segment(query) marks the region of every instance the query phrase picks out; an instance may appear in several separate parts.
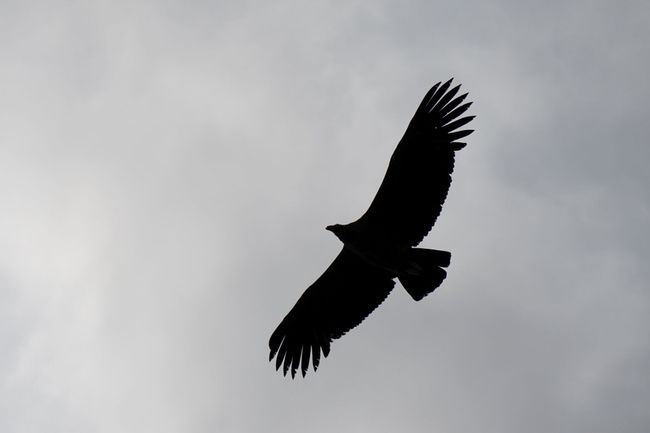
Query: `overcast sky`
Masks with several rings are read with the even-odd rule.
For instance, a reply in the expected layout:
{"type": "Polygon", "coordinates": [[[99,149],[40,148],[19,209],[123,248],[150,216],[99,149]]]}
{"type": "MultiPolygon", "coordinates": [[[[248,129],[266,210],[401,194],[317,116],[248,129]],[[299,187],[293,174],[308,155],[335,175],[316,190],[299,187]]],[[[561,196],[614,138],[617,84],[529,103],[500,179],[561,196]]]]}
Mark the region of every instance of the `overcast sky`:
{"type": "Polygon", "coordinates": [[[464,433],[646,432],[650,430],[650,265],[650,163],[649,3],[645,1],[298,1],[170,1],[0,2],[0,429],[5,433],[409,432],[464,433]],[[268,360],[268,336],[301,294],[337,255],[341,243],[324,226],[356,220],[371,202],[393,150],[424,93],[433,83],[453,77],[471,95],[474,133],[458,157],[450,195],[436,227],[423,245],[453,252],[448,278],[436,292],[417,304],[399,286],[366,322],[337,342],[317,373],[292,381],[275,372],[268,360]]]}

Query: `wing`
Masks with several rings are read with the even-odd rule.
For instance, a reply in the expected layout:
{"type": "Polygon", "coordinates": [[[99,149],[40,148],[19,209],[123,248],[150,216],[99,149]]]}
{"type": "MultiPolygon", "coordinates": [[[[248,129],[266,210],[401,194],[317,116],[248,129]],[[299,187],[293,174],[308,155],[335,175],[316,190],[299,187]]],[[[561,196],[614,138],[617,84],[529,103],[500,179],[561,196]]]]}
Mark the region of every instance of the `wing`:
{"type": "Polygon", "coordinates": [[[417,246],[431,229],[440,213],[451,183],[451,175],[454,165],[454,153],[467,145],[456,141],[474,132],[470,130],[456,130],[471,121],[475,116],[460,117],[472,103],[462,104],[467,94],[455,97],[460,87],[459,85],[448,91],[451,80],[441,86],[440,82],[431,88],[424,98],[392,156],[385,176],[377,193],[369,208],[359,221],[377,228],[397,245],[408,247],[417,246]]]}
{"type": "Polygon", "coordinates": [[[329,354],[331,341],[339,338],[362,322],[387,297],[394,285],[393,276],[388,272],[370,265],[353,253],[344,248],[325,272],[304,292],[295,305],[272,334],[269,343],[271,361],[276,354],[276,369],[283,365],[284,376],[291,367],[291,376],[295,377],[296,370],[300,365],[304,377],[309,366],[311,356],[314,372],[319,366],[321,350],[325,358],[329,354]]]}

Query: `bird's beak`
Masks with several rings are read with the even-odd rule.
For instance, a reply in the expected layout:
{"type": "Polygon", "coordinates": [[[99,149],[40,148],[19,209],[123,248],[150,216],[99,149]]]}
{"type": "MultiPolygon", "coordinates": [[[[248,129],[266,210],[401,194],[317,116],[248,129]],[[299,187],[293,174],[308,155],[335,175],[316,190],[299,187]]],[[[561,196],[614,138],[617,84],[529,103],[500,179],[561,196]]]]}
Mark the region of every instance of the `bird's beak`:
{"type": "Polygon", "coordinates": [[[333,232],[333,230],[334,226],[332,225],[328,225],[327,227],[326,225],[326,230],[333,232]]]}

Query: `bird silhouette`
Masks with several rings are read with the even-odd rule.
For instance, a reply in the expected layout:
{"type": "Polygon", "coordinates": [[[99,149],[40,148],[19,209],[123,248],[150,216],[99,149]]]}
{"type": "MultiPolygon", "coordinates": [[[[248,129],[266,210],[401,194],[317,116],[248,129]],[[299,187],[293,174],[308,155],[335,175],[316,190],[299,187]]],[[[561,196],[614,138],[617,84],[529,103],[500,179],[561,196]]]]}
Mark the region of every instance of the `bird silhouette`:
{"type": "Polygon", "coordinates": [[[392,155],[386,174],[373,201],[360,219],[345,225],[337,224],[325,227],[337,236],[343,244],[342,250],[326,270],[302,295],[271,336],[269,341],[270,361],[275,357],[276,370],[282,367],[285,377],[289,370],[293,379],[299,367],[304,378],[311,361],[315,372],[319,366],[321,355],[328,357],[331,343],[358,325],[383,302],[394,287],[396,278],[414,300],[419,301],[440,286],[446,276],[445,268],[450,265],[451,252],[416,247],[430,231],[439,215],[449,190],[456,152],[467,145],[460,141],[474,130],[457,130],[473,120],[474,116],[459,117],[470,107],[471,102],[463,103],[468,93],[456,97],[460,86],[450,89],[452,78],[443,84],[437,83],[426,94],[392,155]]]}

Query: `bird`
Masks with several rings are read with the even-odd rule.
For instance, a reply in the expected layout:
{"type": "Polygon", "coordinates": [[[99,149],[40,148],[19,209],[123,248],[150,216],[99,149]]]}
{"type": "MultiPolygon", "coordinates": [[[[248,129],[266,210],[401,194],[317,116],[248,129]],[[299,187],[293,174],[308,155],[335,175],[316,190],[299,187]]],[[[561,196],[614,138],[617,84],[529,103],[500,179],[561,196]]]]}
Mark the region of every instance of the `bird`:
{"type": "Polygon", "coordinates": [[[465,101],[467,93],[457,96],[460,84],[450,89],[453,78],[444,83],[438,82],[425,95],[391,157],[383,180],[367,211],[353,223],[328,225],[326,229],[334,234],[343,244],[342,250],[320,277],[308,287],[271,335],[269,342],[269,362],[275,357],[275,370],[282,370],[285,377],[290,370],[293,380],[299,367],[304,378],[311,362],[314,373],[318,369],[322,354],[324,359],[329,354],[332,341],[340,338],[358,325],[380,305],[394,288],[396,278],[415,301],[419,301],[439,287],[447,275],[445,268],[450,265],[451,252],[417,247],[435,224],[449,191],[456,152],[464,148],[467,143],[458,141],[473,133],[472,129],[458,129],[469,123],[475,116],[461,117],[473,103],[465,101]]]}

